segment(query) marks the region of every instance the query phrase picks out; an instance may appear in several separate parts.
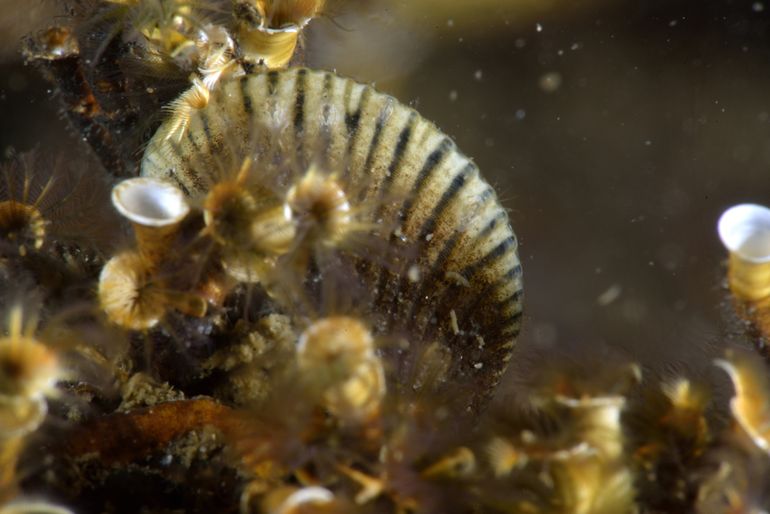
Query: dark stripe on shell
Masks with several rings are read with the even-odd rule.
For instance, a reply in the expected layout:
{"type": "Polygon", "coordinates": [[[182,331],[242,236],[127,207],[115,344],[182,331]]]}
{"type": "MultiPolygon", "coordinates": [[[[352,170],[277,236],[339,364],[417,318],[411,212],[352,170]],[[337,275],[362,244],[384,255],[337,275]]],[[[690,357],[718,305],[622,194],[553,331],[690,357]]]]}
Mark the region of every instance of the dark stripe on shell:
{"type": "Polygon", "coordinates": [[[279,72],[274,70],[270,70],[272,71],[267,72],[267,88],[268,96],[275,96],[277,90],[277,86],[280,76],[279,72]]]}
{"type": "Polygon", "coordinates": [[[241,97],[242,106],[245,113],[250,116],[253,114],[252,100],[250,95],[250,91],[248,87],[249,83],[249,76],[244,76],[239,81],[241,97]]]}
{"type": "Polygon", "coordinates": [[[304,129],[304,120],[305,112],[304,108],[305,102],[305,83],[307,72],[308,70],[300,69],[297,74],[295,85],[294,120],[293,120],[295,135],[301,142],[304,129]]]}
{"type": "MultiPolygon", "coordinates": [[[[389,121],[392,111],[392,102],[390,98],[382,108],[377,118],[373,136],[369,146],[367,156],[361,173],[364,177],[368,177],[370,175],[374,157],[380,145],[380,141],[382,137],[383,129],[387,121],[389,121]]],[[[362,201],[368,187],[363,187],[360,189],[361,193],[359,196],[358,201],[362,201]]]]}
{"type": "Polygon", "coordinates": [[[423,227],[418,238],[419,241],[425,240],[435,229],[436,224],[443,214],[446,209],[465,185],[470,175],[478,170],[475,164],[468,162],[460,172],[456,174],[449,185],[445,190],[441,198],[423,224],[423,227]]]}

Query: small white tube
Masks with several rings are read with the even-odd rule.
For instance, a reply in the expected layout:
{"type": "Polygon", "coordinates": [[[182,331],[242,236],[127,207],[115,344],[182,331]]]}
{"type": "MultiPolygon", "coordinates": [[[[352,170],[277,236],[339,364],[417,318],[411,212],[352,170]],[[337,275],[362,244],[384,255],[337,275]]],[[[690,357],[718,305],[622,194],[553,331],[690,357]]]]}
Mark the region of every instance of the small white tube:
{"type": "Polygon", "coordinates": [[[189,212],[189,206],[182,191],[169,183],[146,177],[125,180],[115,186],[112,192],[112,201],[115,208],[125,217],[134,223],[149,227],[162,227],[175,224],[182,220],[189,212]]]}
{"type": "Polygon", "coordinates": [[[162,261],[173,242],[181,221],[188,215],[190,208],[182,191],[168,182],[148,177],[141,177],[125,180],[115,186],[112,192],[112,201],[115,208],[132,223],[139,251],[149,264],[156,265],[162,261]]]}
{"type": "Polygon", "coordinates": [[[328,489],[317,486],[310,486],[299,489],[288,496],[273,514],[289,514],[297,511],[301,506],[311,504],[328,504],[334,501],[334,495],[328,489]]]}
{"type": "Polygon", "coordinates": [[[770,262],[770,209],[756,204],[740,204],[730,208],[723,213],[718,222],[718,229],[719,235],[725,247],[732,253],[736,254],[748,262],[761,263],[770,262]]]}
{"type": "Polygon", "coordinates": [[[736,295],[746,300],[755,301],[770,296],[770,209],[756,204],[741,204],[730,208],[723,213],[718,222],[718,231],[720,239],[730,253],[729,276],[730,287],[736,295]]]}

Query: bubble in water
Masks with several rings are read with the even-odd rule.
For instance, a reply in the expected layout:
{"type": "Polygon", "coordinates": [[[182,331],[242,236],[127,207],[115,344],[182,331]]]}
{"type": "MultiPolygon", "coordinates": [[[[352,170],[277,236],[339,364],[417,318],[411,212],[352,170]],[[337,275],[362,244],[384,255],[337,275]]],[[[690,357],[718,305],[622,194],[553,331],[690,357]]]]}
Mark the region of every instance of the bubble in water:
{"type": "Polygon", "coordinates": [[[548,93],[552,93],[559,89],[562,83],[562,77],[560,73],[556,72],[550,72],[543,75],[539,78],[538,84],[540,88],[544,91],[548,93]]]}

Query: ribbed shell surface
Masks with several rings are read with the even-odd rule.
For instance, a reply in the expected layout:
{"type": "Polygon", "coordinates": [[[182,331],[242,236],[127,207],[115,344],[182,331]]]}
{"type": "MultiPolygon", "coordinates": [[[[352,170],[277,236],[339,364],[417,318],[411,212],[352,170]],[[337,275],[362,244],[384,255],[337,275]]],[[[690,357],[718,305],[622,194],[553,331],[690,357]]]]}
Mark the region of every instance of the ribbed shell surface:
{"type": "MultiPolygon", "coordinates": [[[[358,202],[390,195],[399,200],[385,207],[398,222],[399,228],[389,237],[410,243],[415,250],[409,260],[412,273],[396,272],[384,265],[371,266],[366,276],[371,308],[420,343],[441,342],[452,352],[450,379],[472,384],[483,397],[491,392],[509,361],[520,327],[522,308],[521,266],[517,253],[517,242],[506,213],[489,184],[483,180],[475,163],[458,151],[452,140],[414,110],[368,86],[325,72],[301,68],[253,74],[223,82],[213,91],[208,106],[194,112],[181,143],[173,144],[158,135],[150,142],[142,163],[142,175],[170,179],[190,195],[205,193],[216,179],[191,162],[209,162],[215,167],[214,154],[231,145],[252,145],[256,154],[275,155],[275,132],[280,132],[281,152],[293,152],[290,158],[300,163],[321,162],[329,170],[338,171],[359,188],[358,202]]],[[[372,220],[388,217],[386,212],[377,212],[372,220]]]]}

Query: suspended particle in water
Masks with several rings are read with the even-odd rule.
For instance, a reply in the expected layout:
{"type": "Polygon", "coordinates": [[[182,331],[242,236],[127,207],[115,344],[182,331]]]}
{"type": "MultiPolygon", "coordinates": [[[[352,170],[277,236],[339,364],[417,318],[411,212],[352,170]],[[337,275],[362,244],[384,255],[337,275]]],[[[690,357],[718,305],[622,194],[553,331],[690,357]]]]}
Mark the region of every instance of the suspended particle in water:
{"type": "Polygon", "coordinates": [[[541,90],[547,93],[552,93],[558,90],[562,83],[563,79],[561,74],[557,72],[550,72],[543,75],[539,78],[538,84],[541,90]]]}

